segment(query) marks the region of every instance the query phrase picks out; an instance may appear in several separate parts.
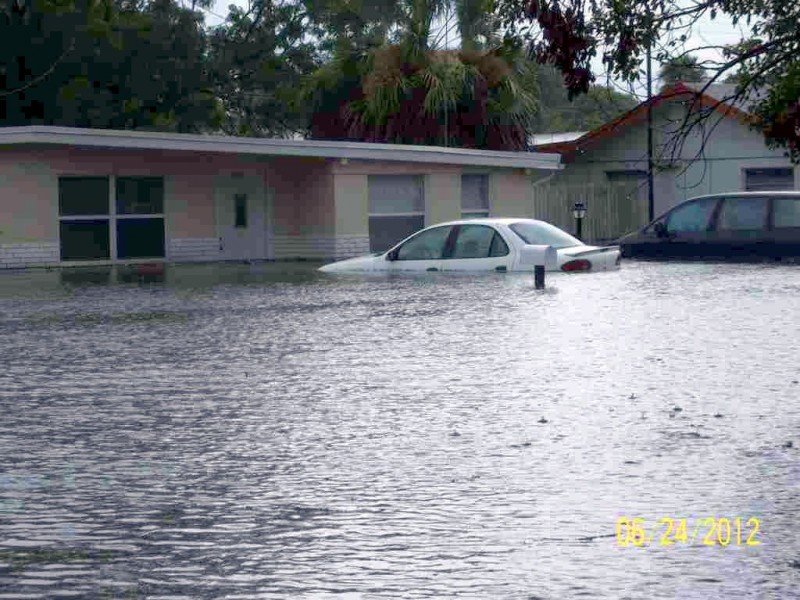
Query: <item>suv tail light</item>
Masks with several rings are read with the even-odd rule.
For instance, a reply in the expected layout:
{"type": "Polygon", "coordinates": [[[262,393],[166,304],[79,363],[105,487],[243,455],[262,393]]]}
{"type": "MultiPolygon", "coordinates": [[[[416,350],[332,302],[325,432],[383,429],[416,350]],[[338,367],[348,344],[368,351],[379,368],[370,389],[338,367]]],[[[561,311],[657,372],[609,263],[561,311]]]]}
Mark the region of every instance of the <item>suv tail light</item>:
{"type": "Polygon", "coordinates": [[[577,260],[572,260],[562,265],[561,270],[564,272],[570,272],[587,271],[591,269],[591,264],[589,260],[583,259],[575,259],[577,260]]]}

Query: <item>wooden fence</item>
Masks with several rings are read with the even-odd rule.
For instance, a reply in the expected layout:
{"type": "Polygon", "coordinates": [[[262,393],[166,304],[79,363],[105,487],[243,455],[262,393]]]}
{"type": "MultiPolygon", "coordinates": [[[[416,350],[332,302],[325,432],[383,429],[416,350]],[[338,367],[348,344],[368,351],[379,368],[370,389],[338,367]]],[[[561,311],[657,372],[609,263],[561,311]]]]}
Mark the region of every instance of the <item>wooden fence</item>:
{"type": "Polygon", "coordinates": [[[601,243],[611,241],[622,235],[647,224],[648,220],[647,201],[642,197],[641,188],[631,182],[586,183],[574,184],[558,182],[534,185],[534,217],[551,223],[573,234],[577,231],[573,214],[573,206],[576,201],[583,201],[587,210],[582,226],[583,241],[601,243]]]}

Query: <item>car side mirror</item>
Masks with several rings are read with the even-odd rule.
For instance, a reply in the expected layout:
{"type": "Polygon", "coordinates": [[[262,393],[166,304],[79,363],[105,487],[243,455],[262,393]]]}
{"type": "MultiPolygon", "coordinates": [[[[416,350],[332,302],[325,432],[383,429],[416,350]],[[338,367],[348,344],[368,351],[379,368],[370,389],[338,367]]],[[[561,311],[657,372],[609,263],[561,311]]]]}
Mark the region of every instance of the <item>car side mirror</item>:
{"type": "Polygon", "coordinates": [[[388,252],[386,256],[386,260],[389,261],[396,261],[398,256],[398,252],[397,250],[393,250],[389,252],[388,252]]]}
{"type": "Polygon", "coordinates": [[[663,222],[658,222],[653,226],[653,230],[657,236],[657,237],[662,238],[668,237],[668,232],[666,226],[663,222]]]}

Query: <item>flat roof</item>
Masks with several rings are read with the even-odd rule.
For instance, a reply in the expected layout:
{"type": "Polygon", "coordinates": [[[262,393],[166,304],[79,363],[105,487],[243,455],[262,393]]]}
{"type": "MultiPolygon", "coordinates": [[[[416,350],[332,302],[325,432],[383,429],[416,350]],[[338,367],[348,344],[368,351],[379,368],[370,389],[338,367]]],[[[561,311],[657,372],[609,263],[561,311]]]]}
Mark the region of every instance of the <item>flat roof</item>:
{"type": "Polygon", "coordinates": [[[491,167],[557,170],[563,168],[559,154],[546,153],[481,150],[445,147],[343,141],[261,138],[122,130],[115,130],[48,126],[0,127],[0,145],[18,145],[41,144],[122,149],[167,150],[255,155],[359,159],[374,161],[409,162],[491,167]]]}

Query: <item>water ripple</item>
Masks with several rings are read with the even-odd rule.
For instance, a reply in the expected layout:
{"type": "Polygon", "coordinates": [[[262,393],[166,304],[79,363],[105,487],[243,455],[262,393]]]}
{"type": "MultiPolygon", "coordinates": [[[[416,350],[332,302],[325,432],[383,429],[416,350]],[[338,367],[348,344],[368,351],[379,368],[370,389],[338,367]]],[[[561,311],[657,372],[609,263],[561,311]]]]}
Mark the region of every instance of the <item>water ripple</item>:
{"type": "Polygon", "coordinates": [[[309,268],[280,265],[174,268],[164,284],[83,283],[76,274],[16,274],[0,279],[0,598],[512,598],[790,598],[800,589],[800,546],[796,534],[800,489],[796,349],[800,272],[791,267],[630,263],[617,273],[549,277],[547,292],[536,292],[530,276],[319,277],[309,268]],[[762,545],[727,548],[682,545],[621,548],[615,542],[619,516],[642,517],[653,525],[662,517],[760,518],[762,545]]]}

